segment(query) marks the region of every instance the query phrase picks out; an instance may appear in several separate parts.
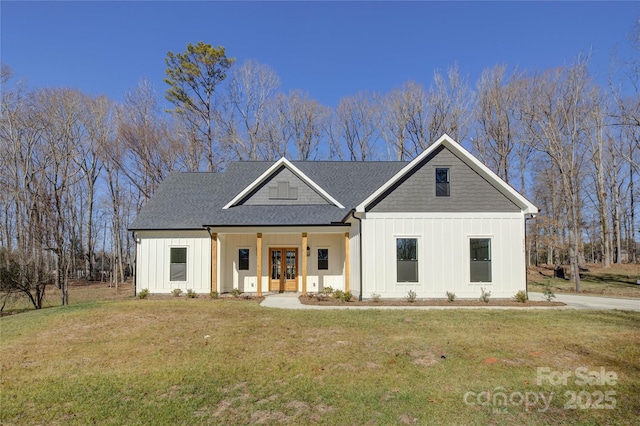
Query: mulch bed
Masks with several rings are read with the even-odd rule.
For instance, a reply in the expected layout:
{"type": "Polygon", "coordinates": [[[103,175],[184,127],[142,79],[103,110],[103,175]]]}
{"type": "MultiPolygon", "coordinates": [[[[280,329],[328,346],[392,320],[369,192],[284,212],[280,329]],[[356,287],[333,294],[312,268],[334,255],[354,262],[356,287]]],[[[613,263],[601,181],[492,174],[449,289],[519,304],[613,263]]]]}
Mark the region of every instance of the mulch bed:
{"type": "Polygon", "coordinates": [[[299,298],[302,304],[311,305],[334,306],[348,305],[351,306],[444,306],[453,307],[476,306],[492,306],[515,307],[543,307],[566,306],[564,303],[556,301],[549,302],[545,301],[533,301],[529,300],[524,303],[518,302],[512,299],[491,299],[488,304],[476,299],[461,299],[450,302],[446,299],[418,299],[412,303],[405,300],[391,299],[381,299],[377,302],[372,300],[358,301],[354,299],[349,302],[343,302],[333,298],[323,301],[316,300],[317,298],[309,296],[300,296],[299,298]]]}

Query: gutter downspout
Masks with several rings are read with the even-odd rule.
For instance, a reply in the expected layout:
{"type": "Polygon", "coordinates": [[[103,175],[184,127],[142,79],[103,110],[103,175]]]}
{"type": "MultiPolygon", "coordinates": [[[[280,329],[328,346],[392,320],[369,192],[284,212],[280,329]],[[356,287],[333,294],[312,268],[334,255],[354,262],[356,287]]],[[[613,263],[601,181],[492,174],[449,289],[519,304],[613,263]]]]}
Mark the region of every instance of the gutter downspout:
{"type": "Polygon", "coordinates": [[[528,241],[527,232],[527,221],[536,217],[535,214],[525,214],[524,230],[525,256],[525,291],[527,295],[527,299],[529,297],[528,292],[529,294],[528,285],[528,270],[529,264],[528,266],[527,249],[527,239],[528,241]]]}
{"type": "Polygon", "coordinates": [[[139,243],[136,237],[136,232],[132,230],[132,236],[134,240],[135,247],[134,256],[134,271],[133,275],[134,293],[134,297],[138,296],[137,295],[137,255],[138,245],[139,243]]]}
{"type": "Polygon", "coordinates": [[[351,217],[359,221],[359,232],[360,236],[359,241],[359,279],[360,283],[359,287],[360,291],[359,292],[359,296],[358,300],[362,302],[363,282],[363,278],[362,274],[363,270],[362,257],[362,247],[363,247],[362,243],[363,239],[362,224],[362,219],[355,216],[355,209],[351,209],[351,217]]]}

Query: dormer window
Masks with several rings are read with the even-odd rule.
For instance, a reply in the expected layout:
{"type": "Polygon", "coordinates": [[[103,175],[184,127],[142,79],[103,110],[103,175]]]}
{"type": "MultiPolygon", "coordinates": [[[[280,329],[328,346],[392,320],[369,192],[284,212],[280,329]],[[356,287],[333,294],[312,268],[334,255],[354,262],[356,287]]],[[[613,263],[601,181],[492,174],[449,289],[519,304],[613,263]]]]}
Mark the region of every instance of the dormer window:
{"type": "Polygon", "coordinates": [[[436,192],[436,196],[450,196],[450,172],[449,168],[436,168],[435,170],[436,192]]]}
{"type": "Polygon", "coordinates": [[[298,187],[290,187],[288,181],[278,181],[275,186],[269,186],[269,199],[274,200],[296,200],[298,197],[298,187]]]}

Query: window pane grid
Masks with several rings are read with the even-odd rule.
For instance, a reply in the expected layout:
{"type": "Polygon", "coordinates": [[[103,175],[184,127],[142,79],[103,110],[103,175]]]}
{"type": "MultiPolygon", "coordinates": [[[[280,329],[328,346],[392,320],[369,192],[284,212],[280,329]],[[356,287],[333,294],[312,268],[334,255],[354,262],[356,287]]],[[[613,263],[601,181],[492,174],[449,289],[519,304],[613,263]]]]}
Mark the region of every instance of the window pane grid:
{"type": "Polygon", "coordinates": [[[328,268],[328,249],[324,248],[325,249],[318,249],[318,270],[327,270],[328,268]]]}
{"type": "Polygon", "coordinates": [[[417,238],[397,238],[397,282],[418,282],[418,268],[417,245],[417,238]]]}
{"type": "Polygon", "coordinates": [[[249,270],[249,249],[239,249],[238,259],[238,269],[241,270],[249,270]]]}
{"type": "Polygon", "coordinates": [[[472,238],[470,241],[470,282],[492,282],[491,254],[491,240],[488,238],[472,238]]]}
{"type": "Polygon", "coordinates": [[[436,196],[450,196],[450,176],[448,168],[436,168],[435,170],[436,192],[436,196]]]}
{"type": "Polygon", "coordinates": [[[187,247],[171,247],[170,250],[170,272],[169,270],[170,281],[186,281],[187,265],[187,247]]]}

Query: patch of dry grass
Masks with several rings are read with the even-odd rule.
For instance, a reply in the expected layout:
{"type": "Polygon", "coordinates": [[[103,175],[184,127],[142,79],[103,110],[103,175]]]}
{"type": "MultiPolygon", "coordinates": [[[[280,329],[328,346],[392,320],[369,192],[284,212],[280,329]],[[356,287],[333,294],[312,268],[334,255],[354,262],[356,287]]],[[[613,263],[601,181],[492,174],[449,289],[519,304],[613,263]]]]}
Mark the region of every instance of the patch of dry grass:
{"type": "MultiPolygon", "coordinates": [[[[604,268],[598,264],[590,264],[586,266],[588,270],[583,272],[581,281],[583,293],[632,298],[640,298],[640,285],[636,283],[640,278],[640,265],[636,264],[628,264],[614,265],[609,268],[604,268]]],[[[543,292],[546,285],[550,285],[553,291],[561,293],[575,293],[575,285],[573,281],[566,279],[553,278],[553,266],[529,267],[528,274],[528,287],[529,291],[543,292]]]]}
{"type": "Polygon", "coordinates": [[[263,308],[255,301],[172,298],[168,299],[95,302],[29,312],[0,319],[3,340],[0,344],[2,424],[354,424],[635,424],[640,407],[640,366],[640,313],[620,312],[564,311],[377,311],[293,311],[263,308]],[[619,375],[618,385],[605,387],[616,392],[616,411],[597,409],[566,409],[564,392],[572,390],[592,393],[606,388],[594,386],[581,387],[572,382],[565,386],[536,385],[536,367],[548,367],[554,371],[572,371],[583,366],[593,370],[602,367],[619,375]],[[511,392],[555,392],[558,396],[544,413],[539,404],[528,409],[513,403],[500,412],[493,406],[469,405],[464,402],[465,392],[491,391],[500,386],[511,392]]]}
{"type": "MultiPolygon", "coordinates": [[[[69,286],[69,305],[94,301],[118,300],[129,299],[133,297],[134,293],[133,283],[130,279],[128,282],[120,283],[117,287],[106,282],[84,281],[72,281],[69,286]]],[[[24,294],[19,293],[10,296],[3,312],[4,315],[10,315],[27,311],[34,309],[32,304],[24,294]]],[[[43,304],[43,308],[57,307],[61,305],[61,291],[52,284],[46,288],[45,297],[43,304]]]]}

